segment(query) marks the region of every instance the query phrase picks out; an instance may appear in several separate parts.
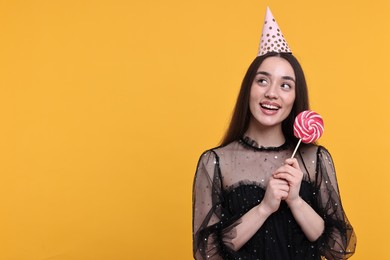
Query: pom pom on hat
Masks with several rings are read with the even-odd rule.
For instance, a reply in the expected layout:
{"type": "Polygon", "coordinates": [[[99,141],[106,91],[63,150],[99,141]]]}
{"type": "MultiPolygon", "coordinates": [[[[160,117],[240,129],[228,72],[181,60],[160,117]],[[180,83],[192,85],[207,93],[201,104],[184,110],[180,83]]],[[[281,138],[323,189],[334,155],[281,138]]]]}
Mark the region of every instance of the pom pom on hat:
{"type": "Polygon", "coordinates": [[[269,52],[288,53],[292,53],[280,29],[269,8],[267,7],[265,19],[261,38],[260,43],[259,51],[257,56],[261,56],[269,52]]]}

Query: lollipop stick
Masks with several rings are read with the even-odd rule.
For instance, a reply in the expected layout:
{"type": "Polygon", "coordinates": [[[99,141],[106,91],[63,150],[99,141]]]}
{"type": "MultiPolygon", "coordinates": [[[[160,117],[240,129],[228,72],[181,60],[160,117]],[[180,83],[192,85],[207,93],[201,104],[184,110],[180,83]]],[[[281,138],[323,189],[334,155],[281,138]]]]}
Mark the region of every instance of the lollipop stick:
{"type": "Polygon", "coordinates": [[[299,142],[298,142],[292,155],[291,158],[294,158],[295,155],[302,140],[303,139],[299,139],[299,142]]]}

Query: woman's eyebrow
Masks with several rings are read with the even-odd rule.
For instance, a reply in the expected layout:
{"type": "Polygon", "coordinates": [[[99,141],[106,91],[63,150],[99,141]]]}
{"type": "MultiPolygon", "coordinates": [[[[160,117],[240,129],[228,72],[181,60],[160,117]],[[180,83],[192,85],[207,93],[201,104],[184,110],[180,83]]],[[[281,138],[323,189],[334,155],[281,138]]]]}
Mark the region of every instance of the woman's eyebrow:
{"type": "Polygon", "coordinates": [[[255,74],[260,74],[268,76],[271,76],[271,74],[265,71],[259,71],[255,74]]]}
{"type": "Polygon", "coordinates": [[[287,76],[283,76],[282,78],[286,80],[290,80],[294,82],[295,84],[295,79],[293,77],[287,76]]]}

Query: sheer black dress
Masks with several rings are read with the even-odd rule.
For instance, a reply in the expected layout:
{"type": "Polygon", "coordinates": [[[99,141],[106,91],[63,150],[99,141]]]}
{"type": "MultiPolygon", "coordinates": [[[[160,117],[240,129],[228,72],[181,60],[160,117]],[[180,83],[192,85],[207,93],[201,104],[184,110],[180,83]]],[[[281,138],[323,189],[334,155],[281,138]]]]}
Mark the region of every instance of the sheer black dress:
{"type": "Polygon", "coordinates": [[[235,227],[240,224],[241,217],[252,208],[260,203],[264,196],[268,181],[273,172],[282,165],[287,158],[291,157],[294,146],[286,142],[283,146],[270,148],[258,147],[256,143],[247,137],[227,145],[209,150],[200,157],[194,181],[193,194],[193,252],[195,259],[240,259],[261,260],[320,259],[324,257],[328,259],[346,259],[354,253],[356,244],[356,238],[352,227],[348,221],[341,203],[335,171],[331,156],[324,147],[313,145],[301,145],[296,157],[304,174],[299,195],[324,219],[325,227],[323,234],[314,243],[308,240],[294,218],[286,203],[282,202],[278,210],[272,214],[250,240],[237,251],[231,249],[231,241],[235,236],[235,227]]]}

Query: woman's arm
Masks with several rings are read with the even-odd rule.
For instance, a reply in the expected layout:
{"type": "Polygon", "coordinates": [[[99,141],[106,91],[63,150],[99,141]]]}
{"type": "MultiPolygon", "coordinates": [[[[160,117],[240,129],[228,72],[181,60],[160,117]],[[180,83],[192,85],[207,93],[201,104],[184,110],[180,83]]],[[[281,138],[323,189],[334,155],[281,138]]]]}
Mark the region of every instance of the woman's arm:
{"type": "Polygon", "coordinates": [[[323,147],[319,147],[317,154],[316,177],[315,184],[317,188],[317,207],[316,211],[322,216],[325,222],[325,229],[318,242],[321,254],[330,260],[335,260],[346,259],[354,254],[356,246],[356,237],[353,228],[349,222],[342,205],[338,185],[335,168],[330,153],[323,147]]]}
{"type": "Polygon", "coordinates": [[[314,242],[320,237],[324,230],[324,221],[314,210],[306,201],[299,197],[295,200],[287,202],[296,221],[300,226],[302,230],[310,242],[314,242]]]}
{"type": "Polygon", "coordinates": [[[240,249],[258,230],[264,223],[269,216],[274,212],[278,210],[281,201],[287,197],[289,189],[288,183],[286,181],[279,179],[271,178],[267,186],[264,198],[260,204],[254,207],[245,214],[240,220],[240,224],[236,226],[236,230],[237,234],[235,238],[231,241],[231,245],[232,249],[236,251],[240,249]]]}
{"type": "Polygon", "coordinates": [[[197,168],[194,179],[193,186],[193,255],[195,259],[213,259],[217,260],[222,259],[221,252],[223,246],[218,238],[217,234],[221,232],[221,227],[220,223],[222,218],[221,206],[223,199],[221,192],[221,182],[218,164],[218,158],[213,151],[208,151],[202,154],[198,162],[197,168]]]}
{"type": "Polygon", "coordinates": [[[218,156],[212,152],[208,152],[200,157],[194,181],[193,194],[193,251],[195,259],[222,259],[224,253],[228,252],[233,253],[241,248],[258,230],[264,223],[269,216],[279,208],[281,200],[285,199],[288,195],[289,187],[287,181],[275,178],[271,178],[269,182],[263,199],[261,203],[251,209],[240,218],[230,225],[226,226],[222,223],[223,215],[223,211],[222,207],[223,203],[221,178],[218,156]]]}

